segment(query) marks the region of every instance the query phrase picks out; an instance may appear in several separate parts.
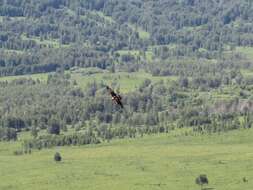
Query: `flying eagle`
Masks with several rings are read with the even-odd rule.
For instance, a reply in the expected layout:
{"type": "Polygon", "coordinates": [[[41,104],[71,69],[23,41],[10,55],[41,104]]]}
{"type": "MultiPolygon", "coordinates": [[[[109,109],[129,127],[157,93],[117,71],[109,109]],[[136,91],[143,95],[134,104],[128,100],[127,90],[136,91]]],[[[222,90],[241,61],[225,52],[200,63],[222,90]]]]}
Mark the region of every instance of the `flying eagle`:
{"type": "Polygon", "coordinates": [[[122,97],[114,92],[109,86],[106,86],[106,88],[110,94],[112,98],[112,102],[113,101],[117,104],[121,106],[122,109],[123,107],[123,105],[121,101],[122,97]]]}

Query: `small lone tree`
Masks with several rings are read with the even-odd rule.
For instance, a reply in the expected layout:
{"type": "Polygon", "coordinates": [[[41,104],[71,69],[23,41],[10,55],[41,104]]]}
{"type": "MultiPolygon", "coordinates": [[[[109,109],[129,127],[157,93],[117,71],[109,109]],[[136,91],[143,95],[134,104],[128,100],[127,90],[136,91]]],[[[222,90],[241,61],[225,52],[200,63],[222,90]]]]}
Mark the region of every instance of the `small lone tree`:
{"type": "Polygon", "coordinates": [[[207,185],[208,183],[208,179],[206,175],[205,174],[201,174],[200,176],[196,178],[195,182],[196,184],[201,186],[201,190],[203,189],[203,185],[207,185]]]}
{"type": "Polygon", "coordinates": [[[54,156],[54,160],[57,162],[59,162],[63,159],[62,158],[59,152],[56,152],[54,156]]]}
{"type": "Polygon", "coordinates": [[[248,182],[248,179],[245,177],[243,177],[243,182],[246,183],[248,182]]]}

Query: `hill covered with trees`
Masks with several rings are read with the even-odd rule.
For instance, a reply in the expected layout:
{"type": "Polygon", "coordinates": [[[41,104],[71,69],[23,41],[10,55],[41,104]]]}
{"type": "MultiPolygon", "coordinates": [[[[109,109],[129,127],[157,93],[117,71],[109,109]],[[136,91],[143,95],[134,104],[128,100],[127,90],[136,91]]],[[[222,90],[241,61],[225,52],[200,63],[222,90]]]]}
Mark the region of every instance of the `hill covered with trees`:
{"type": "MultiPolygon", "coordinates": [[[[20,131],[31,131],[34,139],[25,143],[28,148],[39,148],[60,145],[97,143],[114,138],[133,137],[145,134],[168,132],[176,128],[188,127],[192,131],[185,134],[219,132],[242,128],[251,128],[253,120],[252,109],[253,75],[252,49],[253,41],[253,5],[251,1],[199,0],[132,0],[128,1],[122,0],[31,0],[27,1],[21,0],[6,1],[0,0],[0,76],[19,75],[51,72],[45,80],[31,78],[11,80],[0,80],[0,140],[17,140],[20,131]],[[134,89],[127,90],[122,94],[125,107],[122,111],[110,101],[110,97],[105,95],[106,77],[95,80],[101,73],[108,74],[107,78],[119,72],[123,72],[138,75],[144,72],[161,79],[153,81],[151,77],[139,82],[134,89]],[[85,86],[80,82],[84,77],[92,79],[85,86]],[[98,68],[98,71],[84,71],[80,68],[98,68]],[[74,134],[68,134],[67,130],[74,131],[74,134]],[[76,81],[77,71],[80,77],[76,81]]],[[[120,75],[116,78],[112,78],[110,84],[120,92],[120,75]]],[[[128,76],[124,85],[135,80],[128,76]]]]}
{"type": "Polygon", "coordinates": [[[252,2],[247,0],[224,1],[192,0],[160,0],[156,1],[132,0],[128,1],[120,0],[87,0],[83,1],[57,0],[31,0],[27,1],[21,0],[7,1],[1,0],[0,5],[0,48],[0,75],[15,75],[55,71],[58,68],[68,69],[74,66],[83,67],[98,67],[104,69],[113,67],[115,63],[129,64],[150,62],[150,53],[153,58],[166,60],[172,57],[200,57],[211,59],[219,57],[224,51],[233,50],[238,46],[252,46],[253,14],[252,2]],[[138,54],[121,54],[120,50],[138,51],[138,54]]]}

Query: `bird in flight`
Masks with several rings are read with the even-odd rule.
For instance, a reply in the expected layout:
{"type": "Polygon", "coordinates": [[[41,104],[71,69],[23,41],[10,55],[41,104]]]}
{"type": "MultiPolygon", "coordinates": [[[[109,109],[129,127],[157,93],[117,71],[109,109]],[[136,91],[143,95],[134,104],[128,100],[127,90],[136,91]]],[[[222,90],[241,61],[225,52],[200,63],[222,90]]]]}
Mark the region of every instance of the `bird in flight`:
{"type": "Polygon", "coordinates": [[[121,101],[122,97],[114,92],[109,86],[106,86],[106,88],[111,96],[112,97],[112,101],[113,101],[117,104],[122,108],[123,108],[123,105],[121,101]]]}

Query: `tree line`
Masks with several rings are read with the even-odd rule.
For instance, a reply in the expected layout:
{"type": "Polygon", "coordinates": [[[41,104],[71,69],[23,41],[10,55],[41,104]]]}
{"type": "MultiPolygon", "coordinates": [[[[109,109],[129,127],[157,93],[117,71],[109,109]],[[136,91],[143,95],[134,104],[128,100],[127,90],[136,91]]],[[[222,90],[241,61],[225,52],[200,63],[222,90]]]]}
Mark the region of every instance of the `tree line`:
{"type": "Polygon", "coordinates": [[[174,82],[161,81],[154,84],[147,78],[140,87],[135,91],[123,95],[124,110],[122,110],[111,102],[110,97],[106,95],[105,83],[99,82],[94,82],[89,84],[85,90],[78,87],[68,74],[55,73],[57,74],[49,75],[47,83],[37,80],[27,79],[15,80],[11,82],[0,82],[0,97],[1,101],[0,118],[0,123],[1,129],[0,136],[2,140],[15,140],[19,132],[29,130],[36,140],[38,136],[38,132],[42,130],[46,130],[48,134],[56,135],[65,134],[65,132],[72,129],[77,132],[82,134],[83,130],[95,137],[101,140],[105,140],[113,138],[135,137],[147,134],[168,132],[176,128],[187,127],[191,127],[196,131],[215,132],[231,130],[239,128],[250,128],[252,124],[252,112],[250,98],[250,89],[245,88],[244,83],[234,83],[241,90],[236,98],[214,104],[212,99],[208,100],[204,97],[197,96],[196,91],[204,92],[216,87],[205,82],[206,88],[199,87],[195,88],[195,81],[181,78],[174,82]]]}

